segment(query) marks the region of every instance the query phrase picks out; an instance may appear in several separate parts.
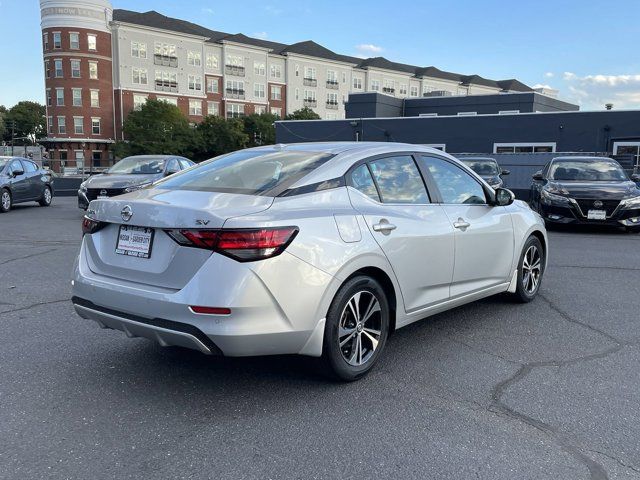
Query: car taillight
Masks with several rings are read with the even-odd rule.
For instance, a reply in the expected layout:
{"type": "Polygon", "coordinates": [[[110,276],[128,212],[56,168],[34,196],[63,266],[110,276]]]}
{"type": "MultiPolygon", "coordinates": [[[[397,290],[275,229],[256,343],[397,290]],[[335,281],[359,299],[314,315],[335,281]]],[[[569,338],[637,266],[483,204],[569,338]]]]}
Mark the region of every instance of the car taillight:
{"type": "Polygon", "coordinates": [[[86,234],[90,234],[94,233],[103,228],[106,223],[97,221],[86,216],[82,219],[82,230],[83,236],[86,234]]]}
{"type": "Polygon", "coordinates": [[[279,255],[291,242],[298,231],[298,227],[276,227],[274,228],[255,229],[191,230],[185,229],[167,230],[166,233],[178,243],[185,246],[207,249],[220,253],[242,262],[258,260],[269,258],[279,255]]]}

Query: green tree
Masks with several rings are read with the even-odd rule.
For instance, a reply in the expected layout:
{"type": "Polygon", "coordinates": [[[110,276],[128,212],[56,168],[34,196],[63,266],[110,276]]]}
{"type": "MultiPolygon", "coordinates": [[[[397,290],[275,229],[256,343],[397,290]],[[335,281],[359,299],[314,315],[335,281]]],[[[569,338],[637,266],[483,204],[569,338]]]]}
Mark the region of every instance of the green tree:
{"type": "Polygon", "coordinates": [[[45,136],[47,132],[45,114],[46,111],[45,106],[33,101],[21,101],[12,107],[5,113],[0,113],[4,118],[4,137],[5,141],[11,141],[13,131],[16,145],[31,145],[36,143],[37,139],[45,136]]]}
{"type": "Polygon", "coordinates": [[[7,111],[6,107],[4,105],[0,105],[0,139],[4,139],[5,130],[6,126],[6,120],[5,122],[7,111]]]}
{"type": "Polygon", "coordinates": [[[248,135],[249,141],[248,146],[256,146],[274,144],[275,142],[275,127],[274,122],[279,119],[276,115],[266,113],[260,115],[256,114],[250,115],[243,118],[244,128],[245,133],[248,135]]]}
{"type": "Polygon", "coordinates": [[[195,159],[200,160],[210,158],[226,153],[244,148],[249,144],[249,137],[244,130],[244,122],[240,119],[226,119],[216,116],[208,116],[195,128],[199,138],[199,151],[195,159]]]}
{"type": "Polygon", "coordinates": [[[295,111],[291,114],[287,115],[285,119],[288,120],[319,120],[321,117],[309,107],[305,107],[295,111]]]}
{"type": "Polygon", "coordinates": [[[114,147],[114,152],[116,156],[121,158],[125,156],[147,154],[172,154],[185,156],[191,158],[197,152],[198,144],[196,132],[189,124],[188,120],[176,106],[160,101],[148,99],[140,110],[131,112],[124,123],[123,130],[127,140],[117,142],[114,147]]]}

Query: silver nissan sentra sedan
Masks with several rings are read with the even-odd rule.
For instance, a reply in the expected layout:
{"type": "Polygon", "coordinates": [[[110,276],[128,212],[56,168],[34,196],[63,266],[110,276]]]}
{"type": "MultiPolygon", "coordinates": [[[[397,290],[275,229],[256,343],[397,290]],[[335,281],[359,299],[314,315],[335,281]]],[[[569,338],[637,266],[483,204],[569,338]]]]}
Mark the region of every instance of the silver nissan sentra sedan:
{"type": "Polygon", "coordinates": [[[74,270],[73,303],[80,317],[94,320],[102,327],[124,331],[128,337],[146,337],[165,345],[188,347],[206,353],[232,356],[298,354],[318,357],[328,373],[342,380],[354,380],[366,374],[380,357],[390,334],[396,329],[439,312],[501,292],[509,292],[521,302],[531,301],[539,290],[549,251],[545,227],[539,215],[505,189],[494,190],[470,169],[443,151],[411,144],[348,142],[280,145],[248,149],[217,157],[141,190],[113,198],[92,201],[83,222],[83,242],[74,270]]]}

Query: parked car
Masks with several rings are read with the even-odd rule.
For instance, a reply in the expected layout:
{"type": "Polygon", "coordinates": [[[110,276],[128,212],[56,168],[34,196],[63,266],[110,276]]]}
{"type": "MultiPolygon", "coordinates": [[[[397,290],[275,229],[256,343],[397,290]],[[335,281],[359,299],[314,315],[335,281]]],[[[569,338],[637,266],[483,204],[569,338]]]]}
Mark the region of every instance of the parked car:
{"type": "Polygon", "coordinates": [[[576,157],[556,157],[540,171],[534,174],[530,195],[531,207],[540,213],[546,222],[558,224],[591,224],[624,227],[631,231],[640,231],[640,190],[635,182],[640,181],[640,176],[636,175],[628,176],[619,163],[612,159],[604,157],[576,157]]]}
{"type": "Polygon", "coordinates": [[[0,213],[7,212],[11,209],[14,204],[34,201],[39,203],[42,206],[49,206],[52,201],[54,189],[53,188],[53,180],[50,172],[41,168],[34,162],[25,158],[5,156],[0,156],[0,213]]]}
{"type": "Polygon", "coordinates": [[[492,188],[496,189],[501,187],[505,184],[502,177],[510,174],[510,170],[505,170],[500,167],[495,159],[482,157],[465,157],[460,159],[464,163],[468,166],[484,179],[492,188]]]}
{"type": "Polygon", "coordinates": [[[108,198],[126,193],[149,186],[154,182],[169,175],[173,174],[196,164],[188,159],[183,157],[168,155],[138,155],[124,158],[103,173],[91,176],[81,184],[78,193],[78,208],[86,210],[90,201],[99,198],[108,198]]]}
{"type": "Polygon", "coordinates": [[[531,301],[538,292],[546,264],[548,244],[543,219],[506,189],[494,190],[476,174],[448,154],[432,148],[409,144],[349,142],[278,145],[244,150],[218,157],[143,189],[114,198],[92,201],[83,222],[83,242],[73,275],[73,304],[80,317],[95,320],[99,325],[171,345],[185,346],[205,353],[231,356],[297,354],[321,357],[325,370],[343,380],[353,380],[367,373],[380,357],[390,333],[421,318],[497,293],[509,292],[522,302],[531,301]]]}

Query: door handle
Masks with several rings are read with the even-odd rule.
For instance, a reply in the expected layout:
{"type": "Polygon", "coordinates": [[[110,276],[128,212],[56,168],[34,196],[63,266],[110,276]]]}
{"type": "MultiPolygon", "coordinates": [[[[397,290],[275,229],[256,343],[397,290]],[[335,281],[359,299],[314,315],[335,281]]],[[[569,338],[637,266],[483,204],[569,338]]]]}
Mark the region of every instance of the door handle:
{"type": "Polygon", "coordinates": [[[381,222],[372,226],[373,230],[377,232],[389,232],[398,228],[394,225],[387,222],[381,222]]]}
{"type": "Polygon", "coordinates": [[[470,227],[470,223],[465,221],[463,218],[458,218],[458,220],[457,221],[453,223],[454,228],[464,231],[469,227],[470,227]]]}

